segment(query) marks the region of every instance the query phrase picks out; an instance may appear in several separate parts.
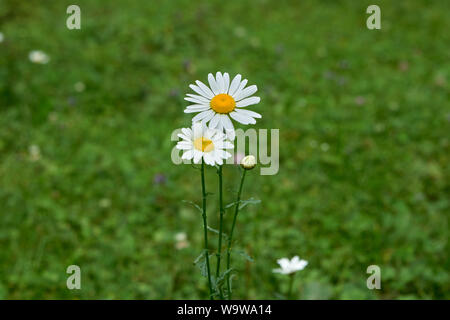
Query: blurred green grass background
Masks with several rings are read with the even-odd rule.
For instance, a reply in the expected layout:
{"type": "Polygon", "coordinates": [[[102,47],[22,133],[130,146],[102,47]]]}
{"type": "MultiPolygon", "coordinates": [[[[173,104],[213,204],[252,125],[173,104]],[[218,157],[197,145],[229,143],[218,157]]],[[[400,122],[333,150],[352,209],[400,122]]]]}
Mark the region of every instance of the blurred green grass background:
{"type": "MultiPolygon", "coordinates": [[[[122,1],[76,0],[81,9],[82,30],[66,29],[66,8],[75,1],[26,1],[0,0],[0,31],[4,36],[0,49],[0,299],[190,299],[207,297],[207,283],[193,263],[202,247],[202,221],[198,211],[181,200],[201,202],[199,172],[190,166],[175,166],[170,159],[172,130],[189,124],[190,116],[183,113],[188,85],[197,79],[205,81],[208,72],[240,73],[258,87],[262,102],[252,109],[264,115],[255,128],[280,128],[280,170],[276,176],[261,176],[253,170],[245,183],[244,198],[254,197],[263,200],[259,206],[247,206],[239,215],[235,249],[245,251],[256,261],[250,262],[236,255],[235,297],[243,299],[278,299],[286,291],[287,279],[271,273],[279,257],[298,255],[310,264],[296,276],[295,293],[299,299],[450,299],[448,245],[449,187],[449,23],[450,1],[376,1],[381,8],[381,30],[366,29],[366,8],[374,1],[187,1],[122,1]],[[67,290],[65,269],[72,263],[82,267],[82,290],[67,290]],[[382,267],[382,290],[368,290],[366,268],[373,263],[382,267]],[[52,59],[46,65],[32,64],[27,57],[31,50],[42,50],[52,59]],[[177,250],[175,237],[178,232],[186,232],[189,246],[177,250]]],[[[239,169],[232,165],[225,167],[225,202],[232,202],[231,191],[237,188],[239,169]]],[[[216,194],[209,197],[210,225],[217,227],[216,194]]],[[[215,169],[207,170],[208,191],[216,192],[215,169]]],[[[211,244],[216,245],[216,235],[211,232],[211,244]]],[[[231,215],[228,211],[225,218],[229,227],[231,215]]]]}

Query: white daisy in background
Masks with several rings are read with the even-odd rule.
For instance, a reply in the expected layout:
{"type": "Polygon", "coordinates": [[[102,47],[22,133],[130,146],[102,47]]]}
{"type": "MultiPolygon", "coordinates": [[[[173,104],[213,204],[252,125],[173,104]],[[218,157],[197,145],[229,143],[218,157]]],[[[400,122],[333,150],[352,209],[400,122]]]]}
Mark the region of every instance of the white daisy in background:
{"type": "Polygon", "coordinates": [[[4,36],[2,32],[0,32],[0,42],[1,44],[4,40],[4,36]]]}
{"type": "Polygon", "coordinates": [[[215,129],[210,129],[200,122],[195,122],[191,128],[182,128],[182,133],[177,135],[183,140],[178,142],[176,148],[184,151],[181,159],[193,160],[195,164],[199,163],[202,158],[206,164],[213,166],[216,164],[221,165],[223,164],[223,160],[231,157],[231,154],[224,149],[234,149],[233,144],[226,140],[226,137],[224,133],[215,129]]]}
{"type": "Polygon", "coordinates": [[[29,53],[29,60],[33,63],[41,64],[45,64],[49,62],[50,60],[49,56],[45,53],[42,51],[38,50],[34,50],[29,53]]]}
{"type": "Polygon", "coordinates": [[[260,114],[243,108],[260,103],[260,97],[252,96],[257,90],[257,86],[253,85],[246,87],[248,80],[242,78],[240,74],[236,75],[230,83],[230,77],[228,73],[217,72],[215,78],[211,72],[208,76],[209,87],[200,81],[196,80],[196,85],[192,84],[189,87],[198,94],[187,94],[186,100],[193,103],[184,110],[185,113],[197,113],[192,120],[194,122],[201,121],[205,124],[209,122],[209,128],[224,131],[231,140],[234,140],[235,134],[232,119],[242,124],[256,124],[255,118],[261,118],[260,114]]]}
{"type": "Polygon", "coordinates": [[[32,162],[35,162],[40,160],[41,158],[41,153],[40,149],[38,145],[30,145],[28,149],[29,153],[29,157],[32,162]]]}
{"type": "Polygon", "coordinates": [[[304,269],[307,265],[309,263],[305,260],[301,259],[300,260],[298,256],[295,256],[290,260],[287,258],[278,259],[277,261],[281,268],[275,269],[273,269],[273,272],[276,273],[287,274],[291,274],[304,269]]]}
{"type": "Polygon", "coordinates": [[[175,248],[179,250],[189,247],[189,241],[187,240],[187,236],[185,232],[179,232],[175,234],[175,248]]]}
{"type": "Polygon", "coordinates": [[[80,92],[80,93],[84,91],[85,89],[85,84],[82,82],[78,82],[74,84],[74,87],[75,91],[80,92]]]}

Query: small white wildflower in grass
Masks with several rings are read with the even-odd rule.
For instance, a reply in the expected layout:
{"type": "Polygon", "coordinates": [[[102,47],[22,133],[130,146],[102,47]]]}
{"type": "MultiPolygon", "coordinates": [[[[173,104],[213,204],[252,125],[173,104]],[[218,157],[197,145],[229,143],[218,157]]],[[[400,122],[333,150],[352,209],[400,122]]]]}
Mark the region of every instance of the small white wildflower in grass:
{"type": "Polygon", "coordinates": [[[239,26],[234,29],[234,33],[238,38],[242,38],[246,37],[247,33],[246,29],[243,27],[239,26]]]}
{"type": "Polygon", "coordinates": [[[254,156],[253,155],[249,155],[245,157],[241,160],[241,165],[244,169],[249,170],[253,169],[256,165],[256,160],[254,156]]]}
{"type": "Polygon", "coordinates": [[[231,157],[231,154],[224,149],[232,149],[235,147],[229,141],[225,140],[225,134],[215,129],[209,129],[199,122],[193,124],[192,128],[182,128],[182,133],[177,135],[183,140],[178,142],[176,148],[183,150],[182,159],[193,160],[195,164],[199,164],[202,158],[206,164],[213,166],[217,164],[222,165],[224,159],[231,157]]]}
{"type": "Polygon", "coordinates": [[[58,114],[55,112],[50,112],[48,115],[48,120],[53,123],[55,123],[58,119],[58,114]]]}
{"type": "Polygon", "coordinates": [[[327,152],[329,149],[329,144],[326,143],[322,143],[320,146],[322,151],[325,152],[327,152]]]}
{"type": "Polygon", "coordinates": [[[4,36],[2,32],[0,32],[0,42],[1,44],[4,40],[4,36]]]}
{"type": "Polygon", "coordinates": [[[47,64],[50,60],[49,56],[47,54],[42,51],[38,50],[34,50],[29,53],[29,59],[32,63],[41,64],[47,64]]]}
{"type": "Polygon", "coordinates": [[[111,200],[108,198],[102,198],[99,202],[99,206],[102,208],[107,208],[111,206],[111,200]]]}
{"type": "Polygon", "coordinates": [[[261,114],[243,108],[260,103],[260,97],[252,96],[257,90],[257,86],[253,85],[246,87],[248,80],[246,79],[242,80],[242,76],[238,73],[230,83],[230,77],[228,73],[217,72],[215,78],[212,73],[208,74],[209,87],[200,81],[196,80],[196,85],[192,84],[189,87],[198,94],[187,94],[186,100],[193,103],[184,110],[185,113],[199,113],[193,117],[192,122],[202,121],[205,124],[209,122],[209,128],[224,131],[231,140],[234,140],[235,135],[234,126],[231,120],[232,119],[244,125],[257,123],[255,118],[261,118],[261,114]]]}
{"type": "Polygon", "coordinates": [[[30,145],[28,150],[29,152],[29,156],[31,161],[36,162],[34,161],[39,161],[41,157],[40,149],[39,146],[35,145],[30,145]]]}
{"type": "Polygon", "coordinates": [[[175,240],[178,241],[185,241],[187,238],[187,236],[185,232],[179,232],[175,234],[175,240]]]}
{"type": "Polygon", "coordinates": [[[189,247],[189,240],[188,242],[186,233],[182,232],[177,232],[179,233],[175,234],[175,239],[176,243],[175,244],[175,248],[179,250],[189,247]]]}
{"type": "Polygon", "coordinates": [[[272,269],[274,273],[287,274],[291,274],[302,270],[306,267],[308,263],[307,261],[302,259],[300,260],[298,256],[295,256],[290,260],[287,258],[278,259],[277,261],[281,268],[276,269],[272,269]]]}
{"type": "Polygon", "coordinates": [[[74,84],[74,87],[75,91],[79,92],[83,92],[85,89],[85,84],[82,82],[78,82],[74,84]]]}

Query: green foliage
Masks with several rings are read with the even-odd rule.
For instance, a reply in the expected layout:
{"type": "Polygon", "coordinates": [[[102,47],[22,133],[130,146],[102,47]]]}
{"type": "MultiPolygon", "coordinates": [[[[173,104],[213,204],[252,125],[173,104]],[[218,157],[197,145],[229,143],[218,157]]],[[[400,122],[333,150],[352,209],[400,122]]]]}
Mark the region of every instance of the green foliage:
{"type": "MultiPolygon", "coordinates": [[[[202,247],[203,238],[201,213],[181,200],[201,203],[200,172],[187,165],[175,166],[169,159],[175,142],[169,140],[173,130],[188,124],[191,116],[183,113],[188,85],[197,79],[205,81],[208,72],[241,73],[252,84],[257,84],[262,103],[252,108],[263,115],[255,128],[280,128],[280,170],[276,176],[260,176],[258,166],[247,174],[242,198],[262,199],[261,205],[243,207],[235,230],[233,252],[244,251],[256,261],[252,262],[233,256],[233,297],[244,299],[276,299],[285,295],[288,278],[271,273],[279,257],[298,255],[310,264],[295,276],[294,295],[303,299],[373,299],[450,298],[448,266],[449,165],[449,1],[380,1],[382,30],[367,30],[365,9],[372,1],[218,1],[120,1],[78,0],[82,17],[82,30],[69,30],[65,27],[66,9],[72,1],[0,1],[0,30],[4,35],[0,53],[0,299],[191,299],[208,297],[207,284],[192,261],[202,247]],[[381,266],[382,290],[366,289],[366,268],[373,263],[381,266]],[[81,290],[66,289],[66,267],[72,264],[81,266],[81,290]],[[42,50],[50,56],[50,63],[41,66],[27,60],[30,50],[42,50]],[[186,232],[188,241],[179,246],[174,236],[179,232],[186,232]]],[[[224,167],[224,190],[236,190],[240,175],[237,166],[224,167]]],[[[208,223],[217,230],[218,221],[217,194],[208,195],[208,223]]],[[[206,169],[207,191],[217,191],[215,168],[206,169]]],[[[210,232],[210,250],[216,250],[217,234],[210,232]]],[[[224,203],[235,202],[235,193],[226,191],[224,203]]],[[[227,210],[224,219],[228,229],[234,210],[227,210]]]]}

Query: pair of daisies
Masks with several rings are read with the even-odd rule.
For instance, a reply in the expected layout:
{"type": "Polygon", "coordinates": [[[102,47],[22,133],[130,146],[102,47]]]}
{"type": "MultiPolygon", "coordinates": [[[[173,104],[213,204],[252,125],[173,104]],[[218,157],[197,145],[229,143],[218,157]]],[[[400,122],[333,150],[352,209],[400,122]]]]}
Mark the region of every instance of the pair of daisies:
{"type": "Polygon", "coordinates": [[[177,135],[182,139],[177,145],[177,148],[183,150],[182,159],[193,160],[194,163],[199,164],[202,158],[206,164],[214,166],[215,164],[222,165],[224,161],[232,155],[226,149],[233,149],[233,145],[229,140],[233,141],[235,137],[234,125],[232,120],[245,125],[256,123],[256,118],[261,118],[261,114],[245,109],[246,107],[260,103],[260,97],[252,96],[257,90],[257,86],[253,85],[246,87],[248,80],[242,78],[240,74],[236,75],[231,81],[228,73],[217,72],[215,78],[211,72],[208,76],[209,87],[202,82],[197,80],[195,85],[191,83],[190,88],[197,94],[187,94],[186,100],[192,103],[183,111],[186,113],[197,113],[192,119],[192,128],[183,128],[181,133],[177,135]]]}

